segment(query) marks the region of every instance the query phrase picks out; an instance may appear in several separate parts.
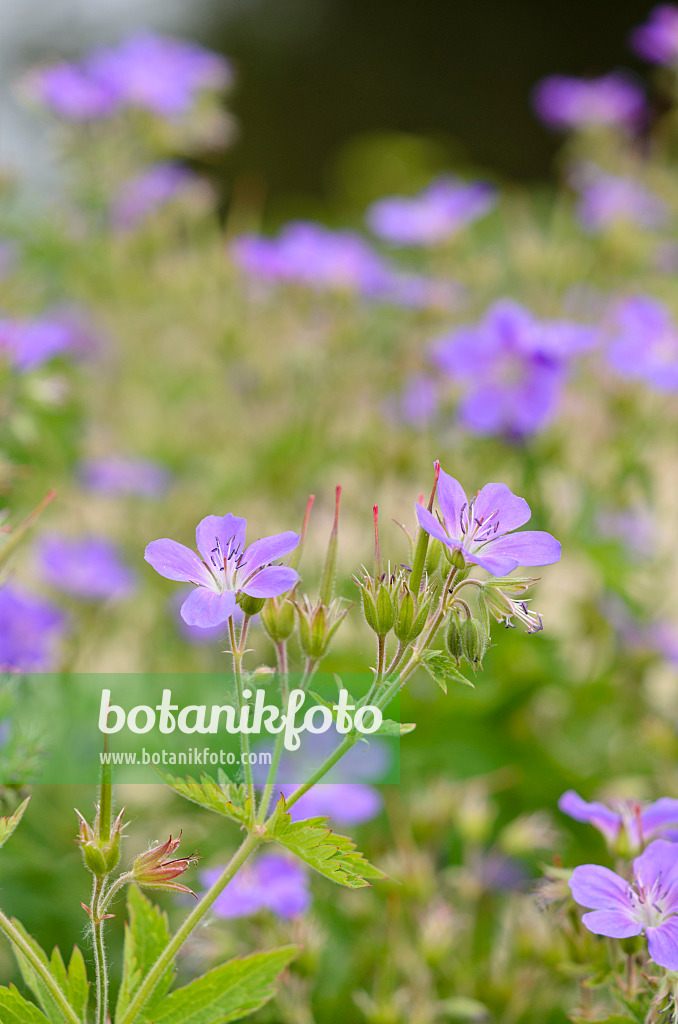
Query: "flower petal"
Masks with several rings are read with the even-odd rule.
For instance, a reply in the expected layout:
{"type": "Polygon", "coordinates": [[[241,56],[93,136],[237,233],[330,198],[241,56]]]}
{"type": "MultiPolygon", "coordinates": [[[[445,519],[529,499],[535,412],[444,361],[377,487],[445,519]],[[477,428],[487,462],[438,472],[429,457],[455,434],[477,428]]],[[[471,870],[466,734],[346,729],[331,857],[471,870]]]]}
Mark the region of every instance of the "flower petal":
{"type": "Polygon", "coordinates": [[[494,556],[491,552],[489,548],[473,553],[469,552],[464,548],[461,549],[465,557],[467,562],[471,562],[484,569],[492,575],[497,576],[505,576],[512,572],[519,564],[515,558],[511,557],[494,556]]]}
{"type": "Polygon", "coordinates": [[[482,556],[495,558],[499,556],[511,558],[515,561],[516,566],[539,566],[551,564],[558,561],[561,556],[561,545],[551,534],[541,531],[521,531],[523,532],[503,536],[489,542],[477,550],[482,556]]]}
{"type": "Polygon", "coordinates": [[[582,906],[596,910],[625,910],[633,907],[629,898],[630,884],[608,868],[598,865],[589,864],[575,867],[569,883],[573,898],[582,906]]]}
{"type": "Polygon", "coordinates": [[[660,926],[647,928],[646,932],[648,944],[648,951],[651,959],[657,964],[669,970],[678,970],[678,917],[674,916],[664,921],[660,926]]]}
{"type": "Polygon", "coordinates": [[[661,834],[661,838],[666,838],[663,834],[665,828],[672,826],[678,826],[678,799],[665,797],[658,800],[644,809],[641,815],[642,829],[646,840],[653,838],[653,833],[661,834]]]}
{"type": "Polygon", "coordinates": [[[235,595],[231,592],[217,593],[199,586],[190,594],[181,607],[181,616],[188,625],[204,628],[215,627],[227,621],[235,609],[235,595]]]}
{"type": "Polygon", "coordinates": [[[283,566],[269,566],[256,572],[251,580],[241,588],[249,596],[266,598],[280,595],[292,589],[300,577],[296,570],[283,566]]]}
{"type": "Polygon", "coordinates": [[[507,485],[500,483],[488,483],[479,492],[474,505],[474,517],[479,520],[486,519],[497,510],[498,514],[494,521],[498,523],[497,535],[502,535],[514,530],[528,522],[531,516],[531,511],[526,500],[514,494],[507,485]]]}
{"type": "Polygon", "coordinates": [[[218,541],[225,557],[232,541],[235,548],[243,549],[245,541],[246,525],[246,519],[228,514],[223,517],[212,515],[203,518],[196,528],[196,539],[197,547],[203,559],[208,565],[212,564],[211,557],[218,541]]]}
{"type": "Polygon", "coordinates": [[[568,790],[559,798],[558,807],[562,812],[577,821],[591,824],[598,829],[609,839],[614,839],[621,826],[621,816],[600,802],[587,802],[579,794],[572,790],[568,790]]]}
{"type": "Polygon", "coordinates": [[[460,537],[461,533],[460,519],[463,507],[468,505],[468,499],[463,489],[457,480],[441,469],[440,471],[437,489],[437,497],[448,532],[453,537],[460,537]]]}
{"type": "Polygon", "coordinates": [[[633,919],[630,908],[626,910],[599,910],[587,913],[582,916],[582,923],[594,934],[620,939],[638,935],[642,932],[643,924],[633,919]]]}
{"type": "Polygon", "coordinates": [[[283,557],[298,546],[301,536],[293,531],[288,531],[260,539],[252,543],[245,551],[242,563],[243,570],[248,574],[262,566],[275,561],[283,557]]]}
{"type": "Polygon", "coordinates": [[[461,542],[449,537],[442,525],[438,521],[425,507],[417,503],[415,506],[415,511],[417,519],[421,528],[432,536],[438,539],[449,547],[455,547],[460,546],[461,542]]]}
{"type": "Polygon", "coordinates": [[[160,575],[172,580],[189,582],[215,590],[217,585],[210,573],[195,553],[184,545],[168,538],[164,538],[149,543],[146,548],[144,558],[160,575]]]}
{"type": "Polygon", "coordinates": [[[672,907],[678,903],[678,846],[674,843],[667,840],[654,840],[634,861],[634,875],[644,886],[651,887],[661,877],[663,889],[675,888],[677,892],[668,894],[672,907]]]}

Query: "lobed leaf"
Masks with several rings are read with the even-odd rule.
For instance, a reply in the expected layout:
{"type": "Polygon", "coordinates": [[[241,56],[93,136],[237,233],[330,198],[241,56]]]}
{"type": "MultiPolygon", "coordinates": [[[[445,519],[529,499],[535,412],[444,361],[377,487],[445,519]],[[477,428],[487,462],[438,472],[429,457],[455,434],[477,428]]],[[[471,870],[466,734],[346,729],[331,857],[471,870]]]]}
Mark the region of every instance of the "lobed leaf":
{"type": "Polygon", "coordinates": [[[237,784],[226,780],[225,776],[216,781],[205,773],[201,773],[199,782],[190,776],[182,779],[159,771],[165,783],[180,795],[192,802],[231,819],[242,825],[247,825],[251,821],[253,809],[251,802],[247,795],[247,787],[243,784],[237,784]]]}
{"type": "Polygon", "coordinates": [[[446,695],[448,685],[459,683],[475,689],[474,684],[464,676],[457,666],[453,658],[446,652],[439,650],[428,650],[421,655],[421,663],[423,667],[446,695]]]}
{"type": "MultiPolygon", "coordinates": [[[[128,921],[125,926],[123,957],[123,974],[116,1007],[116,1019],[120,1019],[126,1010],[151,967],[170,941],[171,936],[166,913],[150,901],[136,885],[130,885],[128,892],[128,921]]],[[[174,979],[174,968],[171,964],[157,983],[152,999],[152,1006],[166,994],[174,979]]]]}
{"type": "MultiPolygon", "coordinates": [[[[49,1020],[35,1005],[24,998],[14,986],[10,984],[9,988],[0,987],[0,1021],[4,1024],[45,1024],[49,1020]]],[[[63,1014],[61,1020],[63,1021],[63,1014]]]]}

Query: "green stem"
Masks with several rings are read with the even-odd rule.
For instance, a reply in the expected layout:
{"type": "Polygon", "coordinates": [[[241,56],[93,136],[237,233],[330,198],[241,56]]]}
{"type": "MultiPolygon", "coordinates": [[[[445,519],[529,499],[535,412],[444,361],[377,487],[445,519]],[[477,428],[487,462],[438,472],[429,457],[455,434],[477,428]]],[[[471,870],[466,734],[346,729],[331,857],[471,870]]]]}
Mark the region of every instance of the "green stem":
{"type": "Polygon", "coordinates": [[[133,872],[126,872],[118,877],[118,878],[110,887],[100,900],[100,909],[101,913],[105,912],[112,901],[119,891],[127,884],[133,881],[133,872]]]}
{"type": "MultiPolygon", "coordinates": [[[[241,668],[244,644],[247,631],[248,621],[247,616],[243,621],[239,644],[236,643],[235,628],[232,616],[229,620],[229,632],[236,685],[239,715],[241,716],[244,704],[242,673],[241,668]]],[[[249,762],[249,755],[250,751],[248,734],[241,730],[240,735],[241,762],[244,767],[248,793],[252,808],[255,808],[255,794],[251,766],[249,762]]]]}
{"type": "Polygon", "coordinates": [[[374,680],[369,689],[364,701],[364,705],[369,705],[373,697],[378,691],[380,685],[384,675],[384,671],[386,650],[386,640],[385,636],[378,635],[377,664],[374,680]]]}
{"type": "Polygon", "coordinates": [[[133,999],[117,1024],[135,1024],[138,1020],[141,1011],[151,996],[156,986],[189,935],[252,852],[264,841],[260,835],[250,833],[240,846],[223,872],[188,916],[163,951],[149,971],[133,999]]]}
{"type": "MultiPolygon", "coordinates": [[[[257,824],[263,824],[269,805],[283,748],[284,740],[284,733],[280,731],[276,737],[271,764],[262,796],[256,820],[257,824]]],[[[282,681],[282,690],[283,702],[286,702],[289,689],[287,679],[288,672],[287,645],[285,641],[281,641],[276,646],[278,666],[278,671],[282,681]]]]}
{"type": "Polygon", "coordinates": [[[410,579],[410,589],[415,598],[418,597],[425,564],[430,535],[424,529],[419,528],[410,579]]]}
{"type": "Polygon", "coordinates": [[[93,944],[96,978],[96,1024],[107,1024],[108,1018],[108,978],[103,931],[104,927],[103,911],[101,905],[101,899],[105,886],[105,878],[94,877],[91,912],[93,944]]]}
{"type": "Polygon", "coordinates": [[[47,967],[36,953],[32,946],[16,928],[12,921],[0,910],[0,928],[10,941],[29,963],[49,992],[68,1024],[83,1024],[71,1006],[63,992],[47,967]]]}
{"type": "Polygon", "coordinates": [[[357,734],[348,734],[342,742],[335,750],[319,767],[310,777],[307,781],[296,789],[286,801],[286,808],[288,809],[292,806],[327,773],[334,764],[357,742],[359,735],[357,734]]]}

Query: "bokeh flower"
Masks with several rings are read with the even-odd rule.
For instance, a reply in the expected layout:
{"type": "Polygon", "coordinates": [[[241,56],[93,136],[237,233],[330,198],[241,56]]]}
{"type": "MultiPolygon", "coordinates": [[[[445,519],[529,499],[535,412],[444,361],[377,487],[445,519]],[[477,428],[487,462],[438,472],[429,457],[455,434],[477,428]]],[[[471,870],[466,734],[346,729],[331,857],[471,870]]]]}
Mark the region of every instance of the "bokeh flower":
{"type": "Polygon", "coordinates": [[[582,922],[592,933],[620,939],[646,933],[649,957],[656,963],[669,970],[678,970],[678,857],[676,844],[664,840],[655,840],[634,860],[632,884],[606,867],[591,864],[575,867],[569,884],[575,901],[592,912],[583,915],[582,922]]]}
{"type": "Polygon", "coordinates": [[[531,512],[526,500],[517,496],[503,483],[488,483],[469,501],[459,482],[441,469],[437,487],[437,496],[443,519],[442,523],[422,505],[416,503],[415,510],[420,527],[453,551],[460,551],[466,562],[474,563],[494,576],[505,576],[519,566],[539,566],[551,564],[560,559],[562,545],[551,535],[542,531],[513,532],[530,520],[531,512]]]}
{"type": "Polygon", "coordinates": [[[170,475],[166,468],[160,464],[151,460],[118,456],[87,459],[79,465],[79,475],[82,486],[92,492],[111,496],[128,495],[147,497],[158,497],[165,493],[170,483],[170,475]]]}
{"type": "Polygon", "coordinates": [[[0,670],[17,672],[50,671],[55,668],[58,643],[65,631],[67,620],[65,614],[48,601],[12,584],[5,584],[0,587],[0,670]]]}
{"type": "MultiPolygon", "coordinates": [[[[293,861],[284,855],[272,852],[262,854],[258,859],[246,863],[212,904],[212,910],[215,915],[228,919],[249,916],[267,909],[282,918],[291,918],[303,913],[310,907],[311,898],[307,873],[298,861],[293,861]]],[[[214,868],[200,872],[200,879],[205,886],[211,886],[223,872],[223,868],[214,868]]]]}
{"type": "Polygon", "coordinates": [[[71,538],[55,534],[44,536],[38,548],[38,562],[44,579],[54,588],[81,600],[92,600],[119,599],[129,596],[135,588],[136,577],[132,570],[123,562],[118,547],[104,537],[90,536],[71,538]]]}
{"type": "Polygon", "coordinates": [[[72,350],[76,345],[76,336],[70,325],[60,318],[17,319],[0,319],[0,357],[4,356],[15,370],[21,373],[32,371],[57,356],[72,350]]]}
{"type": "Polygon", "coordinates": [[[587,231],[598,232],[621,223],[631,224],[648,230],[659,228],[666,223],[670,215],[669,207],[664,201],[639,182],[631,178],[606,173],[591,165],[578,168],[571,177],[572,184],[579,193],[577,215],[580,222],[587,231]]]}
{"type": "Polygon", "coordinates": [[[630,76],[619,73],[610,73],[598,78],[584,79],[562,75],[549,76],[537,84],[533,94],[533,103],[536,113],[548,126],[558,129],[579,129],[603,126],[635,126],[640,122],[645,110],[645,98],[642,90],[630,76]]]}
{"type": "Polygon", "coordinates": [[[416,373],[407,379],[401,393],[387,400],[385,404],[385,413],[391,419],[419,428],[426,427],[434,418],[438,409],[440,398],[440,389],[437,381],[427,374],[416,373]]]}
{"type": "Polygon", "coordinates": [[[636,801],[614,801],[609,805],[599,802],[587,802],[573,790],[568,790],[559,798],[558,807],[562,812],[577,821],[591,824],[601,832],[610,846],[616,845],[622,835],[632,853],[640,851],[645,844],[657,839],[678,839],[678,799],[664,797],[646,806],[636,801]]]}
{"type": "Polygon", "coordinates": [[[122,184],[112,205],[110,217],[114,231],[123,232],[132,230],[152,214],[167,205],[180,196],[192,191],[207,191],[209,187],[206,182],[188,168],[177,162],[168,161],[155,164],[122,184]]]}
{"type": "Polygon", "coordinates": [[[619,302],[613,311],[610,330],[611,339],[608,354],[608,362],[621,376],[641,379],[658,391],[675,391],[678,387],[678,329],[667,307],[657,300],[648,296],[635,296],[619,302]]]}
{"type": "Polygon", "coordinates": [[[292,551],[299,544],[299,535],[290,531],[260,539],[245,548],[246,519],[228,514],[222,517],[206,516],[196,527],[196,544],[200,556],[182,544],[167,538],[151,542],[146,548],[144,558],[161,575],[169,579],[193,583],[196,587],[182,605],[181,614],[186,624],[202,627],[213,627],[227,621],[233,614],[238,596],[242,593],[256,598],[277,596],[291,589],[299,579],[295,569],[272,564],[292,551]]]}
{"type": "Polygon", "coordinates": [[[519,438],[541,429],[555,415],[567,375],[567,358],[591,347],[596,341],[596,332],[591,328],[566,321],[540,321],[526,308],[509,299],[500,299],[492,305],[478,324],[461,326],[435,340],[430,347],[431,360],[438,369],[463,389],[458,411],[461,423],[476,434],[496,434],[519,438]]]}
{"type": "Polygon", "coordinates": [[[371,231],[380,238],[391,244],[407,246],[429,245],[441,242],[456,234],[464,227],[491,211],[497,200],[496,190],[486,182],[478,181],[466,182],[454,177],[448,176],[437,179],[416,196],[388,196],[374,202],[367,211],[367,222],[371,231]]]}
{"type": "Polygon", "coordinates": [[[647,22],[633,30],[630,37],[630,42],[633,50],[639,55],[652,63],[668,65],[675,64],[678,59],[678,7],[672,4],[661,4],[651,11],[647,22]]]}

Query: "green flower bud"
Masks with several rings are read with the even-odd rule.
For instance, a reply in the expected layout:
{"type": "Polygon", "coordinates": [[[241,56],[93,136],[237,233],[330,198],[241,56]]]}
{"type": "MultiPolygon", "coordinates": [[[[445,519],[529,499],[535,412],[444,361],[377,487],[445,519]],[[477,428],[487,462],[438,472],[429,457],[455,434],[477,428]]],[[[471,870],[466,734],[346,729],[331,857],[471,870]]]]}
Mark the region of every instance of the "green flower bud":
{"type": "Polygon", "coordinates": [[[431,593],[425,591],[419,604],[414,598],[406,584],[404,584],[399,595],[394,631],[397,638],[401,643],[406,644],[412,643],[421,633],[425,627],[431,602],[431,593]]]}
{"type": "Polygon", "coordinates": [[[106,860],[101,850],[96,843],[87,842],[82,844],[82,851],[85,864],[88,869],[95,875],[99,877],[105,876],[108,872],[106,860]]]}
{"type": "Polygon", "coordinates": [[[466,567],[466,563],[465,558],[460,548],[451,549],[446,545],[443,546],[443,554],[447,562],[459,570],[464,570],[466,567]]]}
{"type": "Polygon", "coordinates": [[[379,636],[386,636],[393,627],[396,615],[396,611],[389,588],[382,583],[377,590],[376,601],[376,606],[378,626],[377,632],[379,636]]]}
{"type": "Polygon", "coordinates": [[[289,600],[275,597],[266,600],[261,613],[261,621],[265,630],[274,643],[282,642],[290,637],[294,629],[294,608],[289,600]]]}
{"type": "Polygon", "coordinates": [[[441,541],[436,538],[430,537],[425,564],[425,570],[428,577],[431,577],[436,571],[440,565],[443,548],[441,541]]]}
{"type": "Polygon", "coordinates": [[[461,644],[464,656],[475,670],[480,665],[489,645],[489,639],[488,634],[480,621],[472,618],[462,623],[461,628],[461,644]]]}
{"type": "Polygon", "coordinates": [[[238,599],[238,602],[244,614],[248,616],[253,616],[261,612],[266,602],[266,598],[258,598],[242,593],[238,599]]]}
{"type": "Polygon", "coordinates": [[[377,634],[379,630],[379,625],[377,609],[375,600],[371,591],[367,586],[361,584],[363,612],[367,625],[377,634]]]}
{"type": "Polygon", "coordinates": [[[456,612],[453,612],[450,619],[446,636],[446,642],[448,650],[459,666],[461,661],[465,654],[462,638],[462,629],[456,612]]]}

